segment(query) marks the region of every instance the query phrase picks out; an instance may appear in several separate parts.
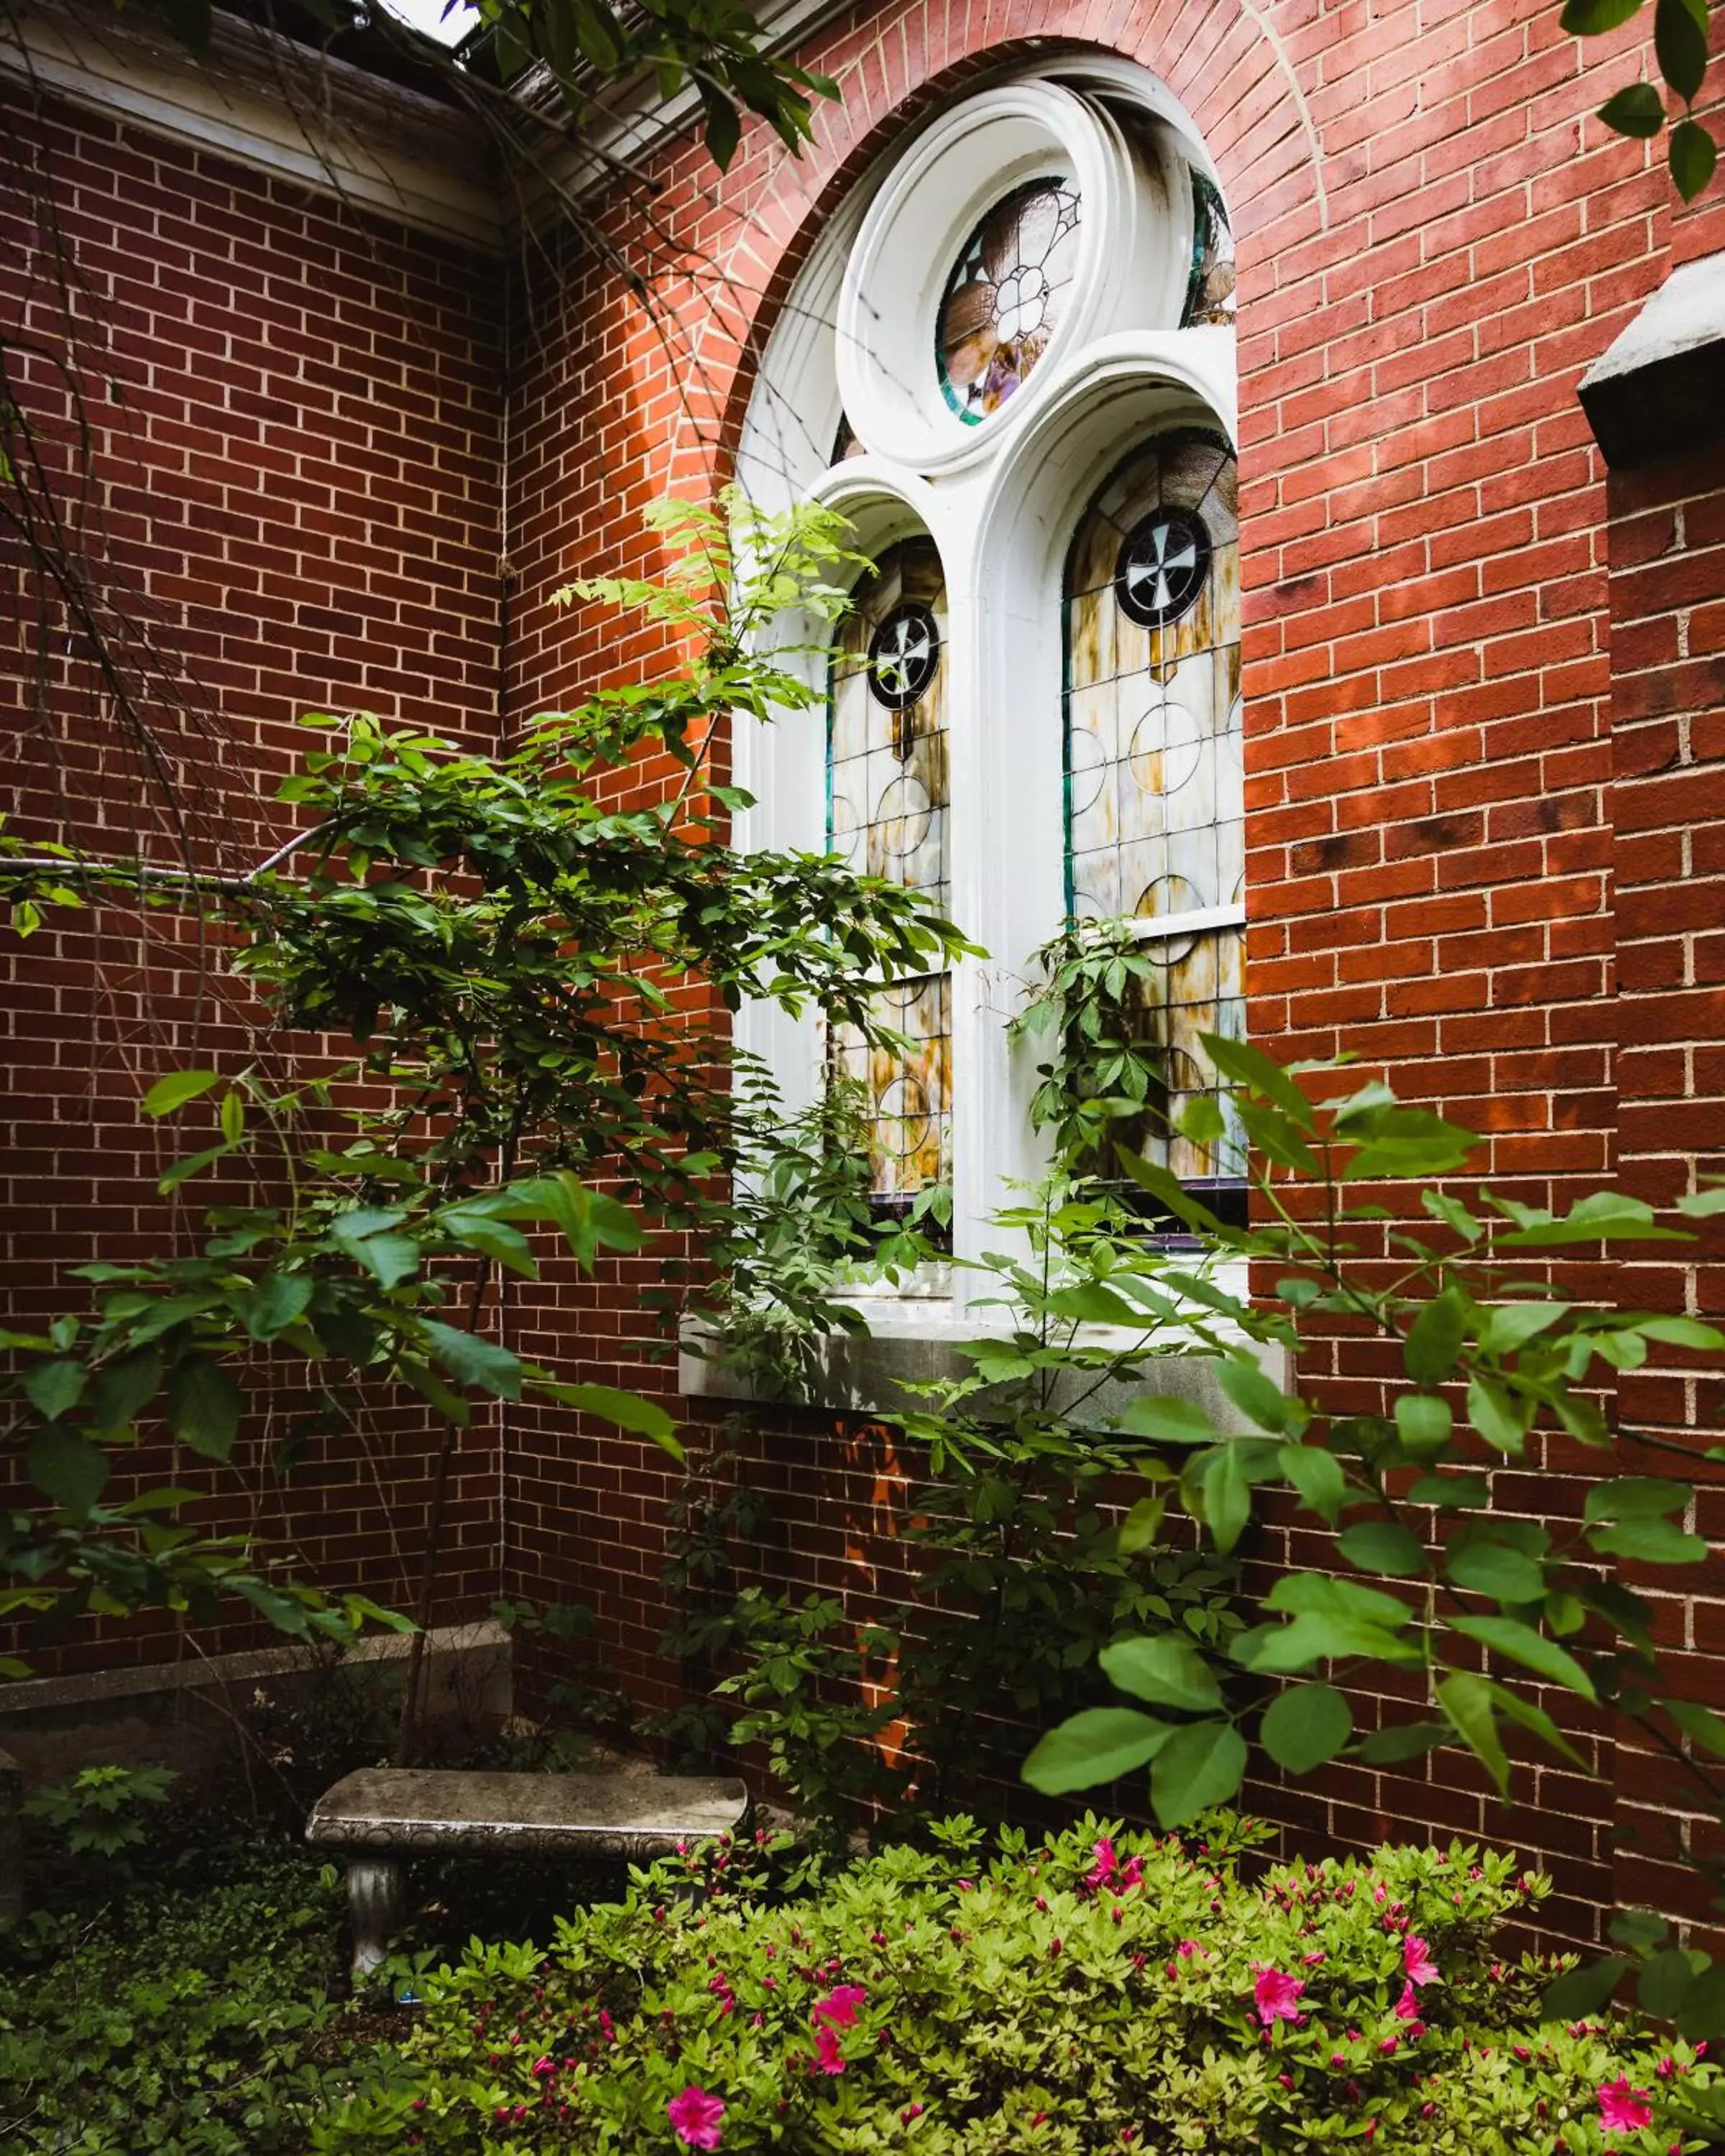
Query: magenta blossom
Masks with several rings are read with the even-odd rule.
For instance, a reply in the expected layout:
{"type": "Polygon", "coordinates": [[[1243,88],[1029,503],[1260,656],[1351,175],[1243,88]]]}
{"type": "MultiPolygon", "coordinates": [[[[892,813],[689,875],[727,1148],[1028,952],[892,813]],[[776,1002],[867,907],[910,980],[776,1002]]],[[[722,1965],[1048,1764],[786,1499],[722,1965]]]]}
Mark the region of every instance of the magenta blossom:
{"type": "Polygon", "coordinates": [[[1404,1961],[1406,1977],[1412,1984],[1418,1986],[1440,1980],[1437,1966],[1430,1957],[1426,1942],[1420,1936],[1409,1934],[1404,1942],[1404,1961]]]}
{"type": "Polygon", "coordinates": [[[811,2020],[818,2025],[824,2023],[833,2028],[852,2026],[857,2022],[859,2010],[866,1998],[866,1987],[857,1984],[842,1984],[835,1987],[826,1998],[816,2003],[812,2010],[811,2020]]]}
{"type": "Polygon", "coordinates": [[[1419,2000],[1414,1984],[1411,1979],[1405,1982],[1401,1994],[1394,2010],[1397,2017],[1409,2021],[1418,2019],[1420,2012],[1419,2000]]]}
{"type": "Polygon", "coordinates": [[[1088,1887],[1096,1891],[1113,1879],[1119,1869],[1116,1851],[1111,1838],[1103,1835],[1093,1844],[1094,1865],[1083,1882],[1088,1887]]]}
{"type": "Polygon", "coordinates": [[[1604,2128],[1608,2132],[1637,2133],[1651,2123],[1652,2112],[1650,2093],[1632,2088],[1626,2076],[1620,2075],[1614,2082],[1602,2086],[1597,2090],[1604,2128]]]}
{"type": "Polygon", "coordinates": [[[829,2075],[837,2076],[845,2071],[846,2066],[837,2036],[830,2027],[823,2025],[817,2030],[815,2039],[818,2063],[822,2071],[829,2075]]]}
{"type": "Polygon", "coordinates": [[[679,2139],[689,2147],[711,2151],[719,2148],[726,2106],[721,2099],[692,2084],[672,2098],[666,2107],[668,2118],[679,2139]]]}
{"type": "Polygon", "coordinates": [[[1270,1966],[1258,1969],[1255,1993],[1257,2011],[1260,2022],[1266,2029],[1277,2020],[1296,2022],[1301,2018],[1296,2004],[1306,1988],[1304,1982],[1270,1966]]]}

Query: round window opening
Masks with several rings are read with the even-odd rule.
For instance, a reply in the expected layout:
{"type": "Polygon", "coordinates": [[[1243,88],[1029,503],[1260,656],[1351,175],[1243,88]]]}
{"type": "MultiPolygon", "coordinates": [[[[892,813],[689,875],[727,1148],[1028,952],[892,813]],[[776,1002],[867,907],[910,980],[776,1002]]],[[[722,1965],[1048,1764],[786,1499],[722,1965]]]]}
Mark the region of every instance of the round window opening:
{"type": "Polygon", "coordinates": [[[911,603],[897,607],[879,624],[870,642],[866,674],[871,693],[880,703],[892,710],[906,710],[919,700],[932,680],[939,656],[940,636],[934,614],[926,605],[911,603]]]}
{"type": "Polygon", "coordinates": [[[968,424],[977,424],[996,411],[1019,389],[1041,359],[1060,324],[1076,270],[1081,198],[1070,178],[1057,175],[1036,179],[1012,191],[983,218],[967,242],[947,284],[936,331],[937,357],[942,391],[948,406],[968,424]]]}
{"type": "Polygon", "coordinates": [[[1142,626],[1158,629],[1178,619],[1193,606],[1203,588],[1210,565],[1211,545],[1207,530],[1197,515],[1179,508],[1162,508],[1142,518],[1127,536],[1121,549],[1115,579],[1117,600],[1127,618],[1142,626]]]}

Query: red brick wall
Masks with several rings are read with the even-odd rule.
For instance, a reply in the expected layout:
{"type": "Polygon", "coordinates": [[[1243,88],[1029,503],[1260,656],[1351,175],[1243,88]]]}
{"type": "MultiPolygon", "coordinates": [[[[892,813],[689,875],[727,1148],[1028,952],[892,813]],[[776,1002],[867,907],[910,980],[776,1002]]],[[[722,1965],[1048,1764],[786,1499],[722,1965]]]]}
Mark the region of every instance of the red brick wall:
{"type": "MultiPolygon", "coordinates": [[[[1133,0],[860,8],[807,53],[845,91],[798,166],[752,140],[732,174],[716,184],[692,146],[659,159],[655,259],[687,259],[654,280],[656,321],[602,268],[537,297],[542,339],[521,399],[515,533],[522,632],[511,650],[513,710],[558,702],[647,657],[604,620],[551,616],[536,596],[572,575],[641,558],[640,504],[724,471],[748,392],[748,360],[826,208],[913,116],[1003,58],[1067,44],[1101,45],[1142,63],[1185,100],[1219,162],[1238,227],[1252,1029],[1271,1046],[1318,1055],[1345,1046],[1490,1137],[1493,1179],[1528,1200],[1561,1202],[1612,1177],[1618,1150],[1615,772],[1604,473],[1575,396],[1578,377],[1676,260],[1725,241],[1720,210],[1676,213],[1664,172],[1586,116],[1637,64],[1628,38],[1604,59],[1563,36],[1546,0],[1463,0],[1414,9],[1133,0]]],[[[512,1426],[507,1467],[510,1550],[520,1586],[593,1600],[624,1681],[657,1692],[665,1464],[603,1434],[542,1416],[512,1426]]],[[[1470,1772],[1342,1774],[1318,1793],[1265,1792],[1271,1808],[1309,1833],[1353,1839],[1444,1828],[1515,1839],[1563,1874],[1556,1924],[1584,1935],[1610,1890],[1611,1748],[1597,1736],[1601,1782],[1543,1773],[1525,1810],[1499,1806],[1470,1772]]],[[[754,1442],[788,1512],[768,1573],[866,1596],[894,1565],[891,1490],[864,1438],[854,1455],[829,1431],[778,1419],[754,1442]]],[[[562,1288],[522,1301],[524,1344],[545,1348],[576,1323],[594,1335],[600,1374],[643,1378],[622,1268],[591,1295],[562,1288]]],[[[1501,1478],[1501,1501],[1517,1511],[1576,1511],[1588,1464],[1550,1453],[1501,1478]]],[[[1380,1373],[1337,1350],[1315,1353],[1307,1376],[1341,1397],[1372,1389],[1380,1373]]],[[[644,259],[649,235],[622,210],[615,230],[644,259]]]]}
{"type": "MultiPolygon", "coordinates": [[[[1715,448],[1612,474],[1609,487],[1613,742],[1611,802],[1618,947],[1617,1040],[1619,1177],[1624,1187],[1661,1206],[1692,1188],[1696,1176],[1725,1173],[1725,451],[1715,448]]],[[[1715,1360],[1667,1353],[1619,1381],[1625,1421],[1692,1457],[1717,1441],[1725,1423],[1725,1389],[1715,1360]]],[[[1670,1760],[1619,1746],[1617,1825],[1635,1833],[1615,1851],[1617,1888],[1626,1897],[1674,1901],[1685,1889],[1661,1860],[1675,1780],[1670,1760]]],[[[1692,1312],[1717,1323],[1725,1307],[1725,1230],[1712,1223],[1694,1245],[1645,1249],[1622,1268],[1619,1292],[1634,1306],[1692,1312]]],[[[1691,1695],[1722,1705],[1725,1616],[1716,1581],[1699,1597],[1650,1572],[1640,1589],[1655,1602],[1674,1672],[1691,1695]]],[[[1695,1461],[1703,1484],[1696,1528],[1713,1541],[1725,1540],[1718,1470],[1695,1461]]],[[[1648,1448],[1647,1471],[1684,1473],[1684,1461],[1648,1448]]],[[[1701,1845],[1717,1847],[1717,1834],[1691,1816],[1684,1828],[1701,1845]]]]}
{"type": "MultiPolygon", "coordinates": [[[[194,859],[206,870],[240,870],[272,850],[298,820],[272,794],[305,739],[295,725],[302,712],[369,708],[486,743],[496,731],[501,465],[498,267],[105,119],[8,94],[0,110],[0,298],[7,332],[38,347],[13,388],[64,476],[74,408],[48,357],[64,347],[64,286],[70,280],[92,447],[81,516],[101,584],[135,624],[148,756],[69,650],[63,619],[49,608],[44,677],[39,586],[0,534],[0,716],[8,737],[7,830],[173,863],[177,852],[160,776],[170,777],[194,859]]],[[[281,1061],[257,1029],[260,1014],[182,922],[116,907],[57,916],[28,942],[0,936],[0,1106],[6,1299],[16,1317],[39,1321],[78,1301],[64,1267],[151,1250],[190,1231],[154,1194],[163,1166],[206,1141],[207,1114],[167,1128],[140,1122],[136,1102],[152,1076],[169,1069],[281,1061]]],[[[207,1522],[256,1525],[269,1551],[297,1553],[322,1579],[403,1602],[428,1498],[428,1432],[420,1414],[362,1413],[351,1427],[307,1434],[298,1467],[278,1478],[270,1464],[305,1403],[280,1394],[243,1438],[230,1471],[186,1457],[172,1463],[174,1481],[217,1493],[207,1522]]],[[[451,1592],[469,1602],[495,1589],[498,1528],[493,1437],[475,1430],[458,1485],[451,1592]]],[[[162,1651],[140,1630],[102,1655],[162,1651]]],[[[158,1481],[171,1464],[152,1451],[138,1467],[158,1481]]]]}

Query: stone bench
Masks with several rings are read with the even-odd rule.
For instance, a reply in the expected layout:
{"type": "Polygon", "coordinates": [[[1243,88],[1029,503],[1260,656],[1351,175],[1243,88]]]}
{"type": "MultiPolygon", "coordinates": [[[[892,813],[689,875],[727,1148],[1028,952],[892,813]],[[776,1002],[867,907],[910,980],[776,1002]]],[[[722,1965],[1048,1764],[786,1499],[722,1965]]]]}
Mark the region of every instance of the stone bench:
{"type": "Polygon", "coordinates": [[[741,1780],[624,1773],[544,1774],[379,1768],[358,1770],[333,1786],[314,1805],[305,1830],[308,1843],[346,1852],[355,1976],[367,1975],[382,1961],[405,1912],[400,1859],[411,1854],[443,1851],[473,1851],[608,1858],[644,1863],[675,1852],[678,1845],[736,1833],[747,1819],[750,1799],[741,1780]]]}

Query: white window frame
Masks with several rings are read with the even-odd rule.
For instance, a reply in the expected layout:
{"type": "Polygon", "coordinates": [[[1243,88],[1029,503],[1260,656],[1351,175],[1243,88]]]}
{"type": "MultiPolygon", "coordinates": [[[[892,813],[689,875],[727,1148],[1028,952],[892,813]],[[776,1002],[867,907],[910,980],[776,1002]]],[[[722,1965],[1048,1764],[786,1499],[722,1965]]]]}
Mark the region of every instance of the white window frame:
{"type": "MultiPolygon", "coordinates": [[[[913,414],[892,458],[871,449],[835,466],[826,462],[846,404],[875,404],[856,325],[883,311],[859,311],[856,262],[902,197],[927,236],[927,272],[906,299],[904,331],[887,340],[883,374],[902,380],[918,360],[933,377],[931,324],[942,279],[976,221],[978,159],[973,150],[944,195],[941,161],[927,147],[938,129],[966,134],[965,116],[987,100],[1033,114],[1043,85],[1101,94],[1165,130],[1183,157],[1221,188],[1193,122],[1162,85],[1128,63],[1096,59],[1017,78],[961,105],[862,182],[830,220],[768,340],[738,449],[737,477],[761,507],[777,511],[808,499],[842,511],[870,557],[914,531],[927,531],[940,552],[947,588],[950,871],[953,919],[989,956],[957,961],[952,978],[953,1255],[973,1260],[1003,1240],[988,1223],[1011,1180],[1033,1180],[1047,1165],[1047,1148],[1029,1120],[1038,1048],[1009,1041],[1007,1023],[1021,1006],[1033,956],[1065,919],[1063,631],[1065,562],[1080,521],[1112,470],[1155,433],[1190,424],[1219,430],[1237,449],[1237,375],[1232,327],[1114,326],[1108,308],[1084,310],[1009,404],[980,426],[923,435],[913,414]]],[[[825,729],[812,712],[739,729],[733,752],[734,779],[757,803],[737,819],[739,846],[825,851],[825,729]]],[[[966,1306],[988,1284],[960,1266],[896,1292],[865,1298],[870,1330],[883,1335],[973,1337],[984,1318],[966,1306]]],[[[790,1111],[812,1105],[825,1080],[819,1028],[756,1002],[737,1014],[738,1041],[767,1061],[790,1111]]],[[[1138,927],[1146,941],[1240,921],[1244,908],[1227,906],[1138,927]]],[[[1175,219],[1175,251],[1190,260],[1190,208],[1159,207],[1175,219]]],[[[891,418],[849,411],[866,442],[891,418]]],[[[817,686],[817,660],[798,660],[817,686]]]]}

